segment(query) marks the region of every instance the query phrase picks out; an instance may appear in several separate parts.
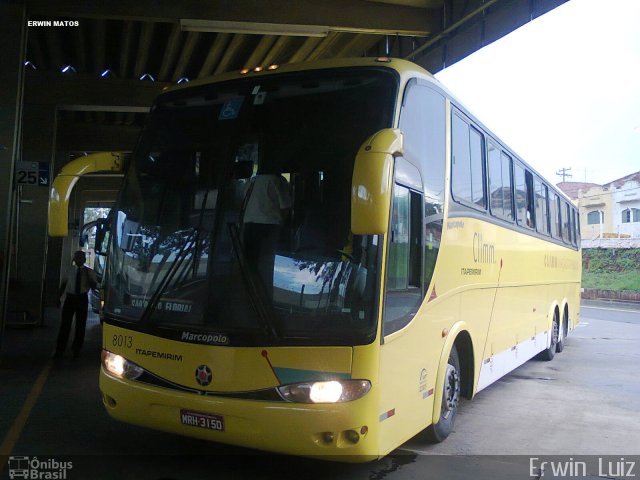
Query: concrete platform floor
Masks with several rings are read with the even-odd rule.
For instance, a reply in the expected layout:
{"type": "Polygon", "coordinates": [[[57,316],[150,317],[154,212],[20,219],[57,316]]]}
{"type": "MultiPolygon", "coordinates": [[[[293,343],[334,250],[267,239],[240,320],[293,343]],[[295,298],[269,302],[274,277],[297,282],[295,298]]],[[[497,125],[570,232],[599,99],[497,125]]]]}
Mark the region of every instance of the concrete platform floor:
{"type": "Polygon", "coordinates": [[[582,454],[590,466],[588,475],[574,478],[598,478],[597,459],[608,454],[607,461],[637,462],[632,474],[640,475],[640,306],[588,303],[582,308],[582,324],[569,338],[565,350],[551,362],[530,361],[462,405],[454,432],[443,444],[431,445],[416,437],[382,460],[364,465],[347,465],[266,454],[167,434],[116,422],[103,409],[97,384],[100,350],[100,325],[96,315],[90,316],[84,348],[80,358],[50,362],[58,325],[58,310],[48,310],[44,327],[7,329],[0,367],[0,477],[7,478],[12,470],[15,475],[20,458],[38,459],[43,473],[52,462],[72,462],[72,468],[64,472],[67,479],[115,479],[184,480],[216,478],[364,478],[378,480],[385,478],[530,478],[531,457],[577,461],[582,454]]]}

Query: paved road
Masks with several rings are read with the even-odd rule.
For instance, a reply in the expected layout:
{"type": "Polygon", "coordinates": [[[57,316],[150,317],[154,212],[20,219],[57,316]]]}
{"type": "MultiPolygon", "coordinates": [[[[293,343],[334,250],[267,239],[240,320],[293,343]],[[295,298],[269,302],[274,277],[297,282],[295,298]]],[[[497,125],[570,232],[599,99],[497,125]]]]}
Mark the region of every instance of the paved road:
{"type": "Polygon", "coordinates": [[[640,324],[640,304],[629,304],[606,302],[602,301],[598,302],[594,301],[592,302],[584,303],[581,308],[582,316],[591,319],[636,324],[640,324]]]}
{"type": "MultiPolygon", "coordinates": [[[[628,308],[617,305],[589,303],[582,309],[582,323],[569,337],[565,350],[551,362],[530,361],[462,405],[454,432],[443,444],[431,445],[416,437],[382,460],[364,465],[335,464],[314,460],[264,454],[165,434],[115,422],[103,410],[96,385],[97,367],[94,361],[73,362],[69,360],[53,368],[11,451],[15,455],[73,461],[73,469],[68,472],[67,479],[135,479],[162,480],[298,478],[393,480],[433,478],[454,479],[498,479],[535,477],[542,462],[556,460],[580,473],[581,461],[588,465],[586,478],[597,478],[599,472],[616,479],[615,471],[598,472],[597,456],[608,455],[603,464],[635,461],[637,466],[633,473],[640,478],[640,349],[640,307],[628,308]]],[[[0,426],[6,443],[8,427],[18,413],[31,384],[37,381],[38,369],[24,370],[18,362],[0,369],[2,399],[0,426]],[[8,396],[5,380],[15,382],[8,396]]],[[[99,354],[98,325],[92,324],[87,356],[99,354]]],[[[31,358],[28,352],[17,358],[23,363],[31,358]]],[[[0,474],[0,478],[9,478],[6,467],[0,474]]],[[[545,477],[554,478],[547,467],[545,477]]]]}

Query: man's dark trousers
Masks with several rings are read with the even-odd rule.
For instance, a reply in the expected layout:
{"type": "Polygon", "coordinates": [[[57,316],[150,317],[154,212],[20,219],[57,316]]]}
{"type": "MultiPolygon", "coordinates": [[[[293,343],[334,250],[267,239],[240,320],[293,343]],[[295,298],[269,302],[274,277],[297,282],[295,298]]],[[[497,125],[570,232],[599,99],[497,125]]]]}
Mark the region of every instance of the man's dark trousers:
{"type": "Polygon", "coordinates": [[[83,344],[85,333],[86,323],[88,311],[88,299],[87,294],[73,294],[67,293],[62,309],[61,324],[57,342],[56,352],[62,354],[66,348],[68,338],[73,317],[75,314],[76,323],[74,339],[72,345],[73,356],[77,356],[83,344]]]}

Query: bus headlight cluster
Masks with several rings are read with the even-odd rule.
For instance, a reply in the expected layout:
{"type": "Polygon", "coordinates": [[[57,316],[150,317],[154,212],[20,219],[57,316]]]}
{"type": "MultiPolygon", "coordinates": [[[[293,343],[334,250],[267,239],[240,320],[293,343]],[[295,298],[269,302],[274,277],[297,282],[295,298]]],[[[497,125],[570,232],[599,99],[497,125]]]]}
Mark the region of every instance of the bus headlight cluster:
{"type": "Polygon", "coordinates": [[[281,386],[277,388],[278,392],[283,399],[290,402],[303,403],[338,403],[352,401],[360,398],[370,391],[371,387],[371,383],[367,380],[333,380],[335,381],[312,382],[308,382],[281,386]]]}
{"type": "Polygon", "coordinates": [[[143,368],[119,355],[113,353],[106,350],[102,350],[102,365],[106,372],[115,377],[133,380],[141,376],[144,371],[143,368]]]}

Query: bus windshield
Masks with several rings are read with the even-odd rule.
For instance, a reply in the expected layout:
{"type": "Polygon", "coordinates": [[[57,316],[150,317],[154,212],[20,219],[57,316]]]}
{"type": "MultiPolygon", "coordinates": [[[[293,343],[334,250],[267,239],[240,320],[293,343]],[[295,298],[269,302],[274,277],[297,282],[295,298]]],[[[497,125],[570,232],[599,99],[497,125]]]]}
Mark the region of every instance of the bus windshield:
{"type": "Polygon", "coordinates": [[[220,343],[235,345],[352,345],[370,343],[375,337],[377,312],[375,307],[381,240],[376,235],[358,236],[350,232],[350,200],[353,163],[358,149],[367,138],[380,129],[392,126],[398,81],[395,73],[378,68],[347,68],[255,77],[188,88],[161,95],[153,108],[139,142],[114,211],[105,284],[105,317],[128,323],[129,327],[187,341],[191,338],[221,339],[220,343]]]}

